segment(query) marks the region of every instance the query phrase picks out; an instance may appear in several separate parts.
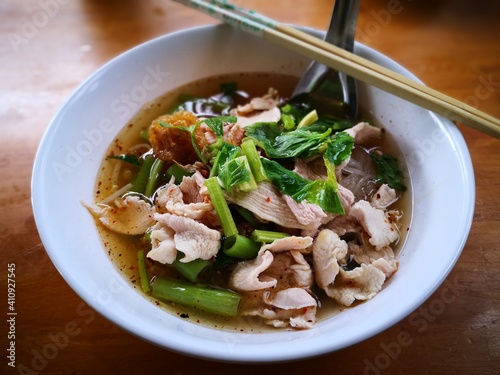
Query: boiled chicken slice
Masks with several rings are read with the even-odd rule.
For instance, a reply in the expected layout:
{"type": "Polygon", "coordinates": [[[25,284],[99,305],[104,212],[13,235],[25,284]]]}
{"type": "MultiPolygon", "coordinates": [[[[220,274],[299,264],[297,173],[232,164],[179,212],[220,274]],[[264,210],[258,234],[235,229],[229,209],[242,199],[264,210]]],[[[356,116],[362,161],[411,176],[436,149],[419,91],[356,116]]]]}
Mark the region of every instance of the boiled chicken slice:
{"type": "Polygon", "coordinates": [[[154,220],[153,216],[155,212],[155,208],[151,205],[137,196],[128,196],[123,199],[116,199],[113,206],[107,205],[103,207],[99,205],[95,205],[89,209],[99,220],[102,224],[111,230],[119,233],[131,235],[137,235],[144,234],[148,228],[154,224],[154,220]]]}
{"type": "Polygon", "coordinates": [[[287,228],[302,229],[313,229],[318,227],[314,222],[306,225],[300,222],[290,208],[283,196],[271,182],[264,181],[258,184],[258,188],[248,192],[240,192],[227,197],[229,200],[250,211],[258,218],[263,221],[272,222],[287,228]]]}
{"type": "Polygon", "coordinates": [[[361,244],[353,242],[349,242],[349,249],[352,254],[355,261],[359,264],[377,264],[379,269],[385,273],[387,279],[398,270],[399,263],[395,256],[393,249],[389,245],[378,250],[366,240],[364,240],[365,235],[361,244]],[[376,261],[380,262],[375,263],[376,261]]]}
{"type": "Polygon", "coordinates": [[[347,243],[343,240],[334,232],[325,228],[318,235],[314,241],[313,248],[313,264],[315,272],[315,280],[319,287],[327,292],[332,288],[340,269],[340,264],[347,263],[347,257],[348,247],[347,243]]]}
{"type": "Polygon", "coordinates": [[[175,215],[193,219],[206,224],[211,222],[212,226],[218,226],[219,220],[212,203],[204,199],[199,188],[199,195],[193,191],[198,185],[199,178],[195,176],[182,181],[180,186],[175,184],[173,180],[168,183],[159,189],[157,193],[156,202],[157,209],[159,213],[170,213],[175,215]],[[194,201],[189,200],[194,199],[194,201]]]}
{"type": "Polygon", "coordinates": [[[349,271],[344,270],[341,265],[347,261],[347,255],[348,247],[347,243],[339,238],[337,234],[332,231],[326,229],[320,232],[313,245],[313,260],[315,272],[315,278],[318,286],[324,290],[328,296],[334,299],[339,303],[345,306],[350,306],[356,300],[365,300],[373,298],[381,289],[386,277],[383,271],[376,266],[384,267],[384,264],[370,265],[363,264],[349,271]]]}
{"type": "Polygon", "coordinates": [[[311,249],[310,248],[314,240],[311,237],[289,236],[274,241],[269,244],[263,245],[260,251],[264,251],[268,250],[274,253],[278,253],[283,251],[292,250],[297,250],[303,253],[309,253],[311,249]]]}
{"type": "Polygon", "coordinates": [[[268,323],[276,327],[280,327],[288,325],[295,328],[310,328],[315,324],[316,318],[317,301],[306,289],[300,288],[289,288],[273,294],[271,299],[268,294],[264,296],[264,302],[273,308],[267,313],[268,323]]]}
{"type": "Polygon", "coordinates": [[[365,122],[361,122],[350,128],[343,131],[347,133],[353,137],[355,144],[360,145],[364,145],[381,137],[382,129],[371,125],[365,122]]]}
{"type": "Polygon", "coordinates": [[[296,201],[291,197],[287,195],[283,195],[283,197],[288,206],[300,224],[307,226],[313,226],[317,227],[321,225],[323,219],[327,218],[327,214],[318,206],[314,204],[309,203],[305,200],[301,201],[300,203],[296,201]]]}
{"type": "MultiPolygon", "coordinates": [[[[281,282],[285,279],[284,275],[286,267],[300,282],[295,282],[295,286],[306,284],[310,286],[312,279],[312,271],[300,252],[301,251],[307,252],[312,243],[312,237],[301,237],[292,236],[276,240],[271,243],[262,246],[256,258],[251,260],[240,262],[238,264],[231,274],[229,282],[230,287],[239,291],[253,291],[276,287],[278,283],[278,278],[281,282]],[[289,254],[282,257],[277,257],[281,253],[289,254]],[[272,269],[278,267],[278,272],[272,269]],[[284,260],[287,255],[290,259],[284,260]],[[285,266],[281,265],[285,262],[285,266]]],[[[287,283],[286,288],[290,285],[287,283]]]]}
{"type": "Polygon", "coordinates": [[[275,287],[277,283],[277,279],[267,276],[260,276],[260,274],[266,270],[271,264],[274,258],[271,252],[266,251],[259,254],[255,259],[238,263],[236,268],[231,275],[229,284],[231,288],[240,291],[255,291],[275,287]]]}
{"type": "Polygon", "coordinates": [[[384,272],[373,264],[367,265],[364,264],[350,271],[345,271],[342,267],[336,281],[337,286],[330,289],[327,294],[341,304],[349,307],[355,300],[367,300],[373,298],[381,289],[386,278],[384,272]]]}
{"type": "Polygon", "coordinates": [[[369,242],[378,250],[381,249],[395,241],[399,238],[399,231],[395,224],[389,220],[383,210],[374,207],[368,202],[364,200],[360,200],[351,207],[350,214],[351,216],[355,217],[365,230],[370,236],[369,242]]]}
{"type": "Polygon", "coordinates": [[[175,245],[174,236],[175,233],[174,230],[166,226],[161,223],[156,223],[153,227],[150,236],[152,245],[152,249],[147,253],[147,257],[160,263],[165,264],[171,264],[175,261],[177,254],[177,250],[175,245]]]}
{"type": "Polygon", "coordinates": [[[196,259],[210,260],[215,257],[220,248],[221,235],[219,231],[209,228],[201,223],[189,218],[168,214],[155,214],[154,218],[158,221],[151,234],[152,239],[158,239],[158,242],[154,241],[152,249],[147,255],[151,259],[159,261],[167,259],[172,262],[176,259],[177,251],[183,252],[184,257],[180,259],[180,262],[186,263],[196,259]],[[173,247],[172,245],[172,238],[168,236],[173,233],[173,247]],[[164,246],[163,241],[168,241],[164,246]],[[156,233],[159,229],[162,233],[156,233]],[[164,238],[162,242],[161,238],[164,238]]]}
{"type": "Polygon", "coordinates": [[[244,128],[255,123],[264,122],[278,122],[281,117],[281,113],[278,107],[274,107],[274,108],[260,112],[256,114],[249,116],[240,116],[242,115],[237,116],[237,124],[242,128],[244,128]]]}
{"type": "Polygon", "coordinates": [[[395,189],[390,188],[387,184],[382,184],[379,188],[373,195],[369,203],[374,207],[380,209],[384,209],[392,204],[397,201],[398,197],[395,189]]]}

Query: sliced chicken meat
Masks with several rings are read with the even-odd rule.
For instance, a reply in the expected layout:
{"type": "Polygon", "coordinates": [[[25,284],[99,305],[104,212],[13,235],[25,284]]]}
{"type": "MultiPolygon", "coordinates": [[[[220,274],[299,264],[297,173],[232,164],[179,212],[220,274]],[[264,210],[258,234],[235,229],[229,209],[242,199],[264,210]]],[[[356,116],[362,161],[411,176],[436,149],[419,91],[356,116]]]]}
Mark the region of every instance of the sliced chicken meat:
{"type": "Polygon", "coordinates": [[[275,109],[279,103],[280,98],[277,90],[273,88],[269,88],[267,93],[261,97],[256,97],[251,99],[249,103],[245,105],[241,105],[236,108],[237,114],[242,115],[247,115],[255,112],[256,111],[261,111],[275,109]]]}
{"type": "Polygon", "coordinates": [[[288,288],[274,293],[271,299],[270,294],[264,296],[264,302],[272,308],[266,315],[268,321],[267,323],[276,327],[285,327],[289,325],[294,328],[311,328],[315,324],[316,318],[317,301],[306,289],[300,288],[288,288]]]}
{"type": "Polygon", "coordinates": [[[346,242],[339,237],[335,232],[325,229],[320,232],[314,241],[313,248],[313,262],[315,273],[315,279],[318,286],[329,294],[329,290],[332,289],[336,278],[339,273],[341,264],[345,264],[347,261],[348,246],[346,242]]]}
{"type": "Polygon", "coordinates": [[[274,108],[264,111],[260,112],[256,112],[256,113],[250,116],[238,115],[237,118],[237,124],[242,128],[244,128],[255,123],[262,122],[278,122],[281,117],[281,113],[278,108],[274,107],[274,108]]]}
{"type": "Polygon", "coordinates": [[[270,244],[262,246],[255,259],[241,262],[240,261],[232,273],[229,281],[230,287],[240,291],[254,291],[274,287],[278,284],[278,279],[284,280],[283,272],[292,272],[291,277],[298,280],[290,282],[290,277],[287,278],[287,284],[302,285],[305,283],[310,284],[312,272],[308,264],[304,259],[301,252],[308,252],[313,241],[311,237],[303,237],[291,236],[276,240],[270,244]],[[279,253],[284,253],[283,257],[278,257],[279,253]],[[286,261],[285,257],[291,258],[286,261]]]}
{"type": "Polygon", "coordinates": [[[395,256],[393,249],[389,246],[386,246],[378,250],[368,242],[368,239],[364,239],[363,235],[363,240],[361,244],[353,242],[349,242],[349,249],[352,254],[355,261],[359,264],[375,264],[376,261],[381,260],[378,264],[378,268],[382,270],[386,276],[388,278],[398,270],[399,263],[395,256]]]}
{"type": "Polygon", "coordinates": [[[374,207],[380,209],[384,209],[392,204],[397,201],[398,197],[395,189],[390,188],[387,184],[382,184],[379,188],[374,194],[370,200],[370,204],[374,207]]]}
{"type": "Polygon", "coordinates": [[[259,184],[257,189],[247,192],[242,192],[236,193],[226,198],[244,208],[252,212],[258,218],[262,221],[273,222],[283,227],[295,229],[312,229],[317,228],[316,222],[305,225],[300,222],[290,208],[282,194],[278,190],[271,182],[264,181],[259,184]]]}
{"type": "Polygon", "coordinates": [[[270,266],[274,259],[274,257],[272,253],[268,251],[264,251],[257,256],[254,260],[245,261],[239,263],[233,272],[230,278],[229,285],[232,289],[239,291],[255,291],[273,287],[275,287],[277,283],[277,279],[269,276],[261,276],[261,274],[270,266]]]}
{"type": "Polygon", "coordinates": [[[181,185],[176,185],[173,180],[168,183],[158,190],[156,200],[157,209],[159,213],[169,213],[180,216],[197,220],[205,224],[211,223],[212,227],[216,227],[219,223],[218,217],[212,204],[208,199],[203,197],[199,188],[197,194],[192,191],[194,184],[198,185],[198,181],[199,177],[195,177],[187,178],[185,177],[181,185]],[[189,202],[185,202],[185,196],[189,202]],[[190,203],[189,200],[195,200],[190,203]]]}
{"type": "Polygon", "coordinates": [[[332,231],[326,229],[320,232],[313,245],[313,259],[315,271],[315,278],[318,286],[324,290],[328,296],[334,299],[339,303],[345,306],[350,306],[356,300],[366,300],[374,297],[381,289],[386,277],[383,271],[374,265],[370,264],[368,265],[364,264],[351,270],[346,270],[341,266],[347,262],[348,246],[346,242],[340,239],[338,235],[332,231]]]}
{"type": "Polygon", "coordinates": [[[310,226],[319,227],[324,219],[328,216],[319,206],[309,203],[305,200],[301,201],[300,203],[296,201],[291,197],[287,195],[283,195],[284,200],[292,212],[299,223],[305,226],[310,227],[310,226]]]}
{"type": "Polygon", "coordinates": [[[148,228],[154,224],[154,220],[153,216],[155,212],[155,208],[151,205],[137,196],[130,195],[122,199],[116,199],[113,206],[109,205],[102,206],[100,205],[95,205],[91,207],[87,207],[91,213],[97,217],[102,224],[111,230],[119,233],[131,235],[137,235],[144,234],[148,228]]]}
{"type": "Polygon", "coordinates": [[[357,300],[364,301],[372,298],[381,290],[386,278],[384,272],[374,265],[373,264],[367,265],[362,265],[347,272],[342,267],[337,278],[335,287],[329,289],[327,294],[339,303],[345,306],[350,306],[357,300]]]}
{"type": "Polygon", "coordinates": [[[383,210],[374,207],[368,202],[364,200],[360,200],[351,207],[350,214],[351,216],[355,217],[365,230],[370,236],[369,242],[378,249],[380,249],[391,244],[399,238],[399,232],[397,227],[393,220],[388,218],[383,210]]]}
{"type": "Polygon", "coordinates": [[[298,237],[292,236],[277,240],[270,244],[262,246],[256,259],[239,263],[230,278],[230,287],[243,292],[243,301],[242,314],[263,317],[268,324],[278,327],[289,325],[298,328],[309,328],[314,324],[317,302],[310,292],[313,282],[313,276],[311,267],[302,254],[309,253],[313,239],[309,237],[298,237]]]}
{"type": "Polygon", "coordinates": [[[353,137],[355,144],[360,145],[365,145],[379,138],[382,133],[382,129],[378,127],[373,126],[365,122],[361,122],[350,128],[343,131],[347,133],[353,137]]]}
{"type": "Polygon", "coordinates": [[[157,261],[164,260],[175,260],[178,251],[183,253],[184,257],[180,259],[180,262],[186,263],[196,259],[210,260],[215,257],[220,247],[221,235],[219,231],[212,229],[197,221],[189,218],[168,214],[155,214],[155,219],[157,223],[153,229],[151,236],[154,240],[152,250],[146,255],[150,258],[157,261]],[[172,246],[172,239],[175,246],[172,246]],[[164,246],[163,241],[167,241],[164,246]],[[158,229],[162,232],[157,233],[158,229]],[[171,236],[173,232],[173,239],[171,236]]]}

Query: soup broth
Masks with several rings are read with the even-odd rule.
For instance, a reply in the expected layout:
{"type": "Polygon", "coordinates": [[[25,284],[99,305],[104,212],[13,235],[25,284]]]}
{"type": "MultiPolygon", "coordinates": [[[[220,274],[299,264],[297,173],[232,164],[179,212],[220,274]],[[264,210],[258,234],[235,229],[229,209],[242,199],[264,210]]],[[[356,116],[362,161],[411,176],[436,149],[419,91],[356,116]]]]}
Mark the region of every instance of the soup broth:
{"type": "MultiPolygon", "coordinates": [[[[190,95],[198,97],[208,97],[220,91],[220,85],[229,82],[237,82],[238,88],[247,98],[260,97],[272,86],[283,98],[290,94],[298,81],[296,77],[262,73],[242,74],[218,76],[194,82],[174,90],[147,104],[122,130],[107,151],[107,156],[103,161],[97,177],[94,199],[96,203],[109,201],[110,197],[126,185],[132,182],[137,173],[138,167],[110,157],[133,152],[139,157],[151,147],[143,135],[153,120],[167,112],[177,102],[179,95],[190,95]]],[[[263,332],[277,329],[264,324],[263,318],[248,316],[241,316],[234,318],[225,317],[176,304],[157,300],[142,292],[137,262],[137,254],[139,250],[149,251],[152,244],[143,240],[142,236],[121,234],[108,229],[97,220],[97,227],[105,249],[110,259],[130,285],[159,307],[185,320],[219,329],[233,330],[239,332],[263,332]]],[[[411,215],[411,192],[409,188],[391,208],[403,213],[400,223],[401,236],[397,244],[393,246],[395,253],[398,254],[403,245],[411,215]]],[[[342,307],[332,299],[327,297],[318,287],[313,290],[320,302],[320,306],[317,310],[316,317],[318,322],[351,307],[342,307]]],[[[406,179],[405,183],[410,189],[410,182],[402,159],[393,140],[386,133],[381,141],[374,145],[393,155],[397,156],[406,179]]],[[[179,274],[174,268],[146,259],[149,276],[167,276],[179,279],[179,274]]],[[[220,287],[226,288],[225,274],[213,274],[211,279],[216,279],[220,287]]]]}

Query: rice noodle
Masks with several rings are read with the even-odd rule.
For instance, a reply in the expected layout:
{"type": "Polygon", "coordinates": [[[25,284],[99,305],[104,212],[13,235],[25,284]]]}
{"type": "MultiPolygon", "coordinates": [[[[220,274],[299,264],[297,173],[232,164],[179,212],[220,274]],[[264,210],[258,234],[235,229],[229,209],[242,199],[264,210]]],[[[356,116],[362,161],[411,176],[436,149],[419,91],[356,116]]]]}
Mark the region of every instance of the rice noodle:
{"type": "Polygon", "coordinates": [[[357,200],[369,198],[377,188],[377,186],[373,181],[376,177],[376,168],[368,152],[365,148],[358,146],[353,150],[350,161],[342,171],[343,177],[341,181],[342,186],[346,187],[347,189],[351,190],[357,200]]]}
{"type": "Polygon", "coordinates": [[[141,144],[137,144],[129,148],[127,152],[129,154],[142,154],[150,151],[151,147],[148,143],[139,143],[141,144]],[[141,151],[142,148],[145,151],[141,151]]]}
{"type": "Polygon", "coordinates": [[[129,183],[124,186],[101,201],[97,204],[106,204],[106,205],[112,202],[116,199],[120,197],[128,191],[132,187],[132,183],[129,183]]]}

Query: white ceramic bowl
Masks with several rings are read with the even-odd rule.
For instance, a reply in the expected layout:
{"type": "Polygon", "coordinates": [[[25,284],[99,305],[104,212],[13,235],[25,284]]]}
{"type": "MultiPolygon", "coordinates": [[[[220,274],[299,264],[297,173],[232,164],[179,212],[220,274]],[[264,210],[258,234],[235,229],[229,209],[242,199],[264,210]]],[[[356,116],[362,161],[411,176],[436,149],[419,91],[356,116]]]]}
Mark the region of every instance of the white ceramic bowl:
{"type": "MultiPolygon", "coordinates": [[[[471,225],[475,195],[473,171],[467,148],[461,135],[454,124],[436,115],[379,90],[360,84],[361,102],[396,140],[407,161],[413,187],[413,219],[406,243],[399,256],[400,269],[374,299],[319,323],[312,330],[255,334],[223,331],[187,322],[158,308],[129,286],[107,257],[91,217],[79,201],[91,202],[97,171],[109,144],[138,109],[138,105],[153,99],[174,88],[197,79],[232,72],[281,72],[300,76],[309,63],[307,59],[229,27],[220,25],[185,30],[164,36],[139,46],[119,56],[100,69],[79,87],[54,117],[44,136],[37,154],[32,181],[32,201],[37,226],[44,245],[51,259],[68,284],[95,310],[131,333],[162,347],[198,357],[237,362],[271,362],[305,358],[341,349],[373,336],[407,316],[428,298],[444,280],[460,255],[471,225]],[[128,105],[123,105],[123,94],[133,98],[128,105]]],[[[390,59],[362,45],[356,45],[358,54],[409,77],[416,78],[390,59]]]]}

